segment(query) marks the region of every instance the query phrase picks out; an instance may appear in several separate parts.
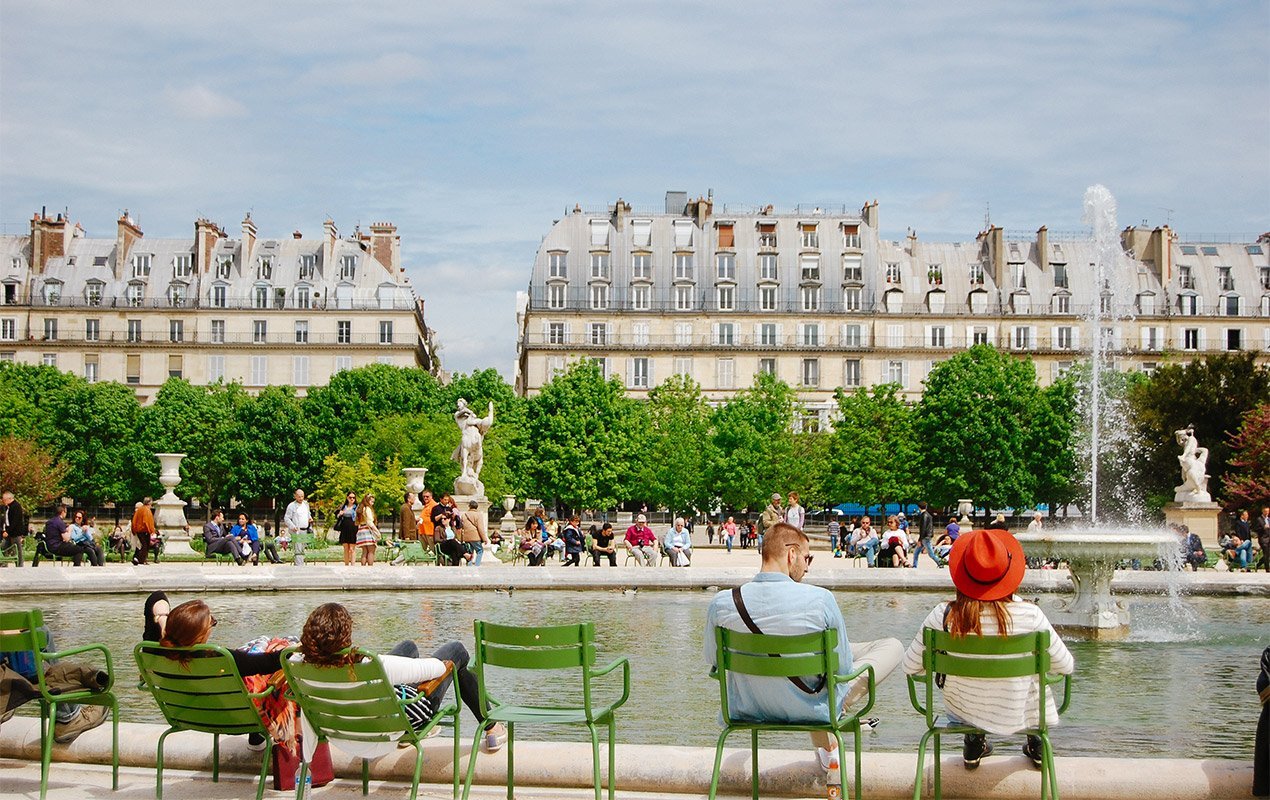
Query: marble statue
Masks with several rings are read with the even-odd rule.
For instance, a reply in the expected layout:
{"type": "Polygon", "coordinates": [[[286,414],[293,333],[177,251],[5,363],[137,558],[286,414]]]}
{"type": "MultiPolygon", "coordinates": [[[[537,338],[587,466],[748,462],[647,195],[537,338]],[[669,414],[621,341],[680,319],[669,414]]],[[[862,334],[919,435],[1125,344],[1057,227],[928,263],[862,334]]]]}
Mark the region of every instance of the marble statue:
{"type": "Polygon", "coordinates": [[[494,418],[494,405],[490,401],[487,416],[482,418],[469,408],[465,399],[459,398],[454,418],[461,434],[460,444],[451,457],[460,464],[461,474],[455,481],[455,493],[463,495],[484,496],[484,487],[479,477],[483,464],[483,440],[492,425],[494,418]]]}
{"type": "Polygon", "coordinates": [[[1211,496],[1207,489],[1206,465],[1209,453],[1209,449],[1199,446],[1192,426],[1174,432],[1177,443],[1183,447],[1183,452],[1178,458],[1181,468],[1183,483],[1175,488],[1175,502],[1211,502],[1211,496]]]}

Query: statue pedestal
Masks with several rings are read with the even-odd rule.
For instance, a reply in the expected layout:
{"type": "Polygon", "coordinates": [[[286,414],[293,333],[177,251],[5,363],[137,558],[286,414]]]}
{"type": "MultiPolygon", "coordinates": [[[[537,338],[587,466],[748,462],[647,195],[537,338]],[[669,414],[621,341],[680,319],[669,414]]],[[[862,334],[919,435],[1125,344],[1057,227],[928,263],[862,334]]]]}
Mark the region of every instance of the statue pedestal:
{"type": "Polygon", "coordinates": [[[455,503],[455,508],[457,512],[461,513],[469,510],[469,502],[475,500],[478,504],[477,509],[488,521],[488,514],[490,506],[490,501],[483,495],[475,495],[461,494],[456,492],[451,495],[455,503]]]}
{"type": "Polygon", "coordinates": [[[1167,523],[1186,525],[1191,532],[1199,536],[1201,541],[1206,548],[1218,546],[1218,524],[1221,506],[1214,502],[1192,502],[1172,502],[1165,505],[1164,511],[1167,523]]]}
{"type": "Polygon", "coordinates": [[[185,528],[187,524],[184,508],[187,504],[170,490],[154,502],[154,514],[156,527],[164,538],[164,555],[197,555],[190,544],[190,537],[185,528]]]}

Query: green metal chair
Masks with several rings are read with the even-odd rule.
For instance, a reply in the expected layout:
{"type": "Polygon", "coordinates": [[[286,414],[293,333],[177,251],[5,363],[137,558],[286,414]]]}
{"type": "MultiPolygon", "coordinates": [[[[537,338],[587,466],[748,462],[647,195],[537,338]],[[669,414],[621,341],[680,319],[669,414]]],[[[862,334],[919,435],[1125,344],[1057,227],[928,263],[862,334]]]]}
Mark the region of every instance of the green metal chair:
{"type": "Polygon", "coordinates": [[[909,697],[914,708],[926,718],[927,729],[919,744],[914,800],[921,800],[926,750],[929,739],[934,738],[934,795],[937,800],[942,797],[941,780],[941,736],[952,734],[984,734],[982,730],[970,725],[941,721],[934,707],[937,674],[983,679],[999,679],[1034,676],[1039,679],[1039,724],[1019,733],[1039,737],[1043,744],[1043,766],[1041,772],[1041,800],[1059,800],[1059,794],[1052,747],[1048,734],[1046,693],[1049,686],[1063,683],[1063,698],[1057,709],[1061,715],[1070,703],[1070,675],[1049,676],[1049,631],[1043,631],[1012,636],[979,636],[953,637],[949,632],[928,628],[923,633],[925,648],[922,674],[908,676],[909,697]],[[924,705],[918,698],[918,684],[925,686],[924,705]]]}
{"type": "Polygon", "coordinates": [[[112,659],[109,651],[103,644],[90,644],[54,652],[43,652],[48,640],[41,610],[0,613],[0,651],[29,651],[33,653],[41,713],[41,773],[40,798],[46,797],[54,734],[57,704],[101,705],[109,707],[112,723],[112,790],[118,790],[118,702],[112,691],[114,680],[112,659]],[[45,662],[82,654],[88,652],[99,652],[104,655],[107,684],[99,691],[78,691],[51,693],[45,679],[45,662]]]}
{"type": "MultiPolygon", "coordinates": [[[[317,734],[318,742],[328,741],[338,746],[341,740],[362,743],[408,743],[416,748],[416,761],[410,797],[414,800],[417,796],[423,758],[422,742],[433,728],[448,718],[453,726],[453,796],[457,799],[459,792],[459,711],[455,701],[441,704],[432,718],[421,730],[415,730],[403,709],[409,701],[399,698],[396,689],[388,679],[381,661],[375,654],[356,648],[344,651],[345,655],[353,651],[366,658],[344,666],[318,666],[290,659],[299,649],[291,648],[283,652],[282,664],[291,694],[300,707],[302,714],[317,734]]],[[[301,797],[308,770],[308,764],[303,762],[296,786],[297,798],[301,797]]],[[[368,794],[369,759],[362,758],[362,792],[368,794]]]]}
{"type": "MultiPolygon", "coordinates": [[[[477,620],[474,624],[475,651],[472,669],[478,677],[481,708],[487,709],[487,721],[504,723],[507,728],[507,798],[514,800],[514,736],[516,723],[539,724],[584,724],[590,732],[593,752],[593,775],[596,800],[601,800],[601,782],[598,725],[608,724],[608,797],[613,800],[615,791],[615,711],[627,702],[630,694],[630,665],[626,658],[619,658],[600,669],[595,669],[594,627],[592,623],[544,627],[512,627],[477,620]],[[490,667],[524,670],[580,670],[582,706],[533,706],[504,703],[489,695],[485,670],[490,667]],[[592,680],[615,671],[620,665],[623,676],[622,695],[614,702],[597,707],[592,704],[592,680]]],[[[465,781],[463,800],[467,800],[472,784],[480,742],[485,731],[478,725],[465,781]]],[[[553,682],[559,689],[555,696],[577,697],[578,691],[553,682]]]]}
{"type": "Polygon", "coordinates": [[[862,791],[861,722],[874,705],[876,684],[873,666],[866,664],[845,675],[838,675],[837,631],[833,629],[797,635],[775,635],[740,632],[720,627],[716,631],[716,665],[709,675],[719,682],[722,713],[725,727],[718,740],[709,794],[710,800],[716,798],[726,738],[736,730],[748,730],[751,734],[752,774],[751,785],[753,800],[759,799],[758,732],[820,731],[833,735],[838,743],[840,782],[846,786],[846,774],[842,734],[849,731],[854,736],[855,798],[860,799],[862,791]],[[793,723],[758,721],[732,718],[727,678],[729,674],[761,677],[784,681],[794,677],[831,676],[825,683],[827,706],[831,709],[839,708],[843,695],[841,685],[863,677],[867,680],[867,700],[860,708],[823,722],[793,723]]]}
{"type": "Polygon", "coordinates": [[[219,781],[219,740],[221,735],[259,734],[264,738],[266,745],[261,764],[257,800],[262,799],[269,770],[273,741],[253,700],[268,696],[271,690],[254,693],[248,692],[231,654],[224,648],[208,644],[179,648],[164,647],[154,642],[143,642],[134,647],[134,657],[141,672],[142,688],[151,693],[170,727],[159,736],[157,752],[156,798],[162,799],[165,739],[171,734],[180,731],[194,731],[213,734],[212,765],[212,781],[219,781]],[[184,664],[178,659],[181,655],[188,659],[184,664]]]}

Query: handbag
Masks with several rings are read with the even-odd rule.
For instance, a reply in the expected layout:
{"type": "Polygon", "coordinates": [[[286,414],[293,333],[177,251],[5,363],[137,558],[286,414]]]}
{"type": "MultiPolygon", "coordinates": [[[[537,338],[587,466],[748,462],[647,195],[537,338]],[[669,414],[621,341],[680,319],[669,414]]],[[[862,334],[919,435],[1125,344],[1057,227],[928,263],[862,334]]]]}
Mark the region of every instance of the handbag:
{"type": "MultiPolygon", "coordinates": [[[[300,766],[301,755],[303,751],[301,737],[297,734],[295,752],[282,745],[275,745],[272,750],[272,773],[273,789],[283,791],[294,790],[296,777],[300,766]]],[[[334,778],[329,745],[326,741],[317,745],[312,761],[308,764],[312,786],[319,787],[331,782],[334,778]]]]}

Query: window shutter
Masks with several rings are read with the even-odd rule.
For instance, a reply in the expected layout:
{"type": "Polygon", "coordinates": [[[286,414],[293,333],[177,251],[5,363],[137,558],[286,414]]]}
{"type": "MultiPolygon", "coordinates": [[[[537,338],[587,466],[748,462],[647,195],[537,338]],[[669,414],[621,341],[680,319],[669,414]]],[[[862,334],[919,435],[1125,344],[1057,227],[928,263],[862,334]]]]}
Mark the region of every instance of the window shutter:
{"type": "Polygon", "coordinates": [[[966,330],[964,346],[968,348],[974,344],[974,326],[966,326],[966,330]]]}
{"type": "Polygon", "coordinates": [[[712,324],[711,328],[712,332],[712,336],[711,340],[713,344],[720,344],[720,326],[717,322],[712,324]]]}
{"type": "Polygon", "coordinates": [[[778,344],[784,344],[783,331],[783,323],[776,323],[776,335],[778,344]]]}
{"type": "Polygon", "coordinates": [[[817,344],[824,347],[827,343],[825,339],[825,327],[824,323],[817,323],[817,344]]]}
{"type": "Polygon", "coordinates": [[[1206,350],[1206,329],[1202,327],[1198,329],[1198,348],[1201,352],[1206,350]]]}
{"type": "Polygon", "coordinates": [[[1049,345],[1050,349],[1056,349],[1060,346],[1059,333],[1059,327],[1052,327],[1050,331],[1050,336],[1049,345]]]}
{"type": "Polygon", "coordinates": [[[650,390],[657,385],[654,378],[654,359],[650,357],[647,360],[647,386],[650,390]]]}
{"type": "Polygon", "coordinates": [[[1080,345],[1080,337],[1081,331],[1079,327],[1073,327],[1071,335],[1072,349],[1079,349],[1080,345]]]}
{"type": "Polygon", "coordinates": [[[754,323],[754,344],[762,344],[762,323],[754,323]]]}
{"type": "Polygon", "coordinates": [[[1123,349],[1123,327],[1119,326],[1115,326],[1113,330],[1113,346],[1118,350],[1123,349]]]}
{"type": "Polygon", "coordinates": [[[923,344],[928,347],[932,345],[932,331],[934,326],[930,325],[924,325],[923,344]]]}
{"type": "Polygon", "coordinates": [[[993,326],[988,326],[987,332],[988,344],[995,345],[996,341],[996,328],[993,326]]]}
{"type": "Polygon", "coordinates": [[[611,345],[613,342],[613,324],[609,322],[604,323],[605,339],[606,344],[611,345]]]}
{"type": "Polygon", "coordinates": [[[1029,333],[1029,349],[1033,349],[1038,346],[1037,335],[1037,326],[1033,325],[1028,327],[1029,333]]]}
{"type": "Polygon", "coordinates": [[[909,362],[903,360],[902,365],[902,385],[904,389],[908,389],[910,385],[910,377],[909,362]]]}
{"type": "Polygon", "coordinates": [[[542,320],[542,329],[543,341],[545,342],[549,341],[550,323],[546,320],[542,320]]]}

